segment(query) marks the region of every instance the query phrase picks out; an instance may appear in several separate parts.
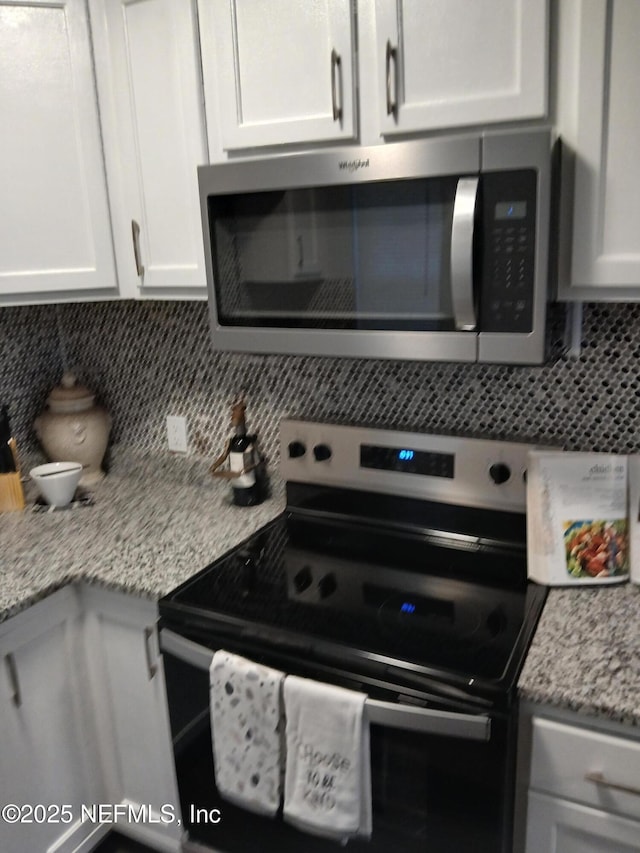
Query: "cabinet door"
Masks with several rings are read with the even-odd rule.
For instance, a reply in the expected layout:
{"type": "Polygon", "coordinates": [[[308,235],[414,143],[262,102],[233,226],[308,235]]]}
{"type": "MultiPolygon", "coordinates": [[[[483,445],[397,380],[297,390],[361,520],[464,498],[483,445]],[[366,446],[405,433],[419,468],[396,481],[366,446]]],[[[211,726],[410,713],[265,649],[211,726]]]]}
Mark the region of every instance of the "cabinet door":
{"type": "Polygon", "coordinates": [[[640,99],[636,96],[640,83],[640,51],[637,46],[640,29],[640,4],[635,0],[561,0],[559,7],[558,127],[567,148],[567,158],[563,166],[564,182],[563,245],[573,246],[560,278],[560,294],[563,298],[585,300],[640,300],[640,99]]]}
{"type": "Polygon", "coordinates": [[[0,301],[18,303],[56,300],[62,292],[93,291],[101,298],[118,295],[116,279],[86,10],[83,0],[1,0],[0,7],[0,167],[0,232],[3,241],[0,256],[0,301]]]}
{"type": "Polygon", "coordinates": [[[0,821],[0,849],[5,853],[54,850],[60,853],[76,850],[79,844],[100,831],[100,827],[81,821],[81,805],[104,801],[104,793],[99,784],[101,773],[83,697],[80,614],[76,592],[68,587],[0,626],[0,654],[3,660],[0,672],[0,804],[66,806],[64,811],[37,809],[33,813],[23,812],[28,821],[14,824],[0,821]]]}
{"type": "Polygon", "coordinates": [[[380,131],[383,135],[522,119],[544,116],[547,106],[547,0],[486,0],[471,3],[465,0],[376,0],[377,70],[380,131]]]}
{"type": "Polygon", "coordinates": [[[179,851],[182,832],[179,824],[180,812],[172,750],[162,659],[159,654],[156,634],[157,606],[152,602],[90,586],[83,588],[82,597],[86,616],[85,637],[97,731],[109,803],[124,803],[136,810],[144,806],[150,813],[144,822],[119,823],[118,829],[156,849],[179,851]]]}
{"type": "Polygon", "coordinates": [[[118,271],[122,287],[130,297],[149,295],[157,298],[207,296],[196,167],[208,162],[195,0],[89,0],[96,57],[98,92],[103,124],[108,182],[112,203],[118,271]]]}
{"type": "Polygon", "coordinates": [[[572,802],[536,793],[530,793],[528,803],[526,853],[640,853],[640,823],[572,802]]]}
{"type": "Polygon", "coordinates": [[[211,119],[219,122],[220,142],[210,147],[228,150],[293,143],[346,139],[354,138],[356,127],[354,112],[354,27],[350,0],[221,0],[200,0],[201,38],[207,108],[211,132],[215,132],[211,119]],[[216,104],[217,118],[210,115],[216,104]]]}

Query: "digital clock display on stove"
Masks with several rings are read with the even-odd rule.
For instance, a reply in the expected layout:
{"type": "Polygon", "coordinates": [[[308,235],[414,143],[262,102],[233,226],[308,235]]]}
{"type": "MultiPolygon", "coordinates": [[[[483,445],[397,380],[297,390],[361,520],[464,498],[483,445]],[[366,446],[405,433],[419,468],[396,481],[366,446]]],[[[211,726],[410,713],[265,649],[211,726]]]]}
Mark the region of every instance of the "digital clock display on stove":
{"type": "Polygon", "coordinates": [[[406,447],[395,448],[372,445],[360,445],[360,467],[453,479],[454,475],[454,462],[455,458],[453,454],[424,451],[406,447]]]}

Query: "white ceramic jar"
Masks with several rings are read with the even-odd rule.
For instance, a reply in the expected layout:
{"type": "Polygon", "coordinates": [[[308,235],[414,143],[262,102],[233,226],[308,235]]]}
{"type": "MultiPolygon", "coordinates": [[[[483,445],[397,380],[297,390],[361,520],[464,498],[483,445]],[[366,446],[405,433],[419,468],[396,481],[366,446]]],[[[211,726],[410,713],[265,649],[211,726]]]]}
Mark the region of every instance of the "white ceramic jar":
{"type": "Polygon", "coordinates": [[[95,394],[87,388],[78,384],[75,375],[65,372],[60,386],[54,387],[47,400],[47,409],[34,421],[34,428],[46,454],[51,461],[74,461],[83,464],[83,472],[80,485],[87,486],[97,482],[105,476],[101,466],[107,447],[111,426],[111,417],[105,408],[95,404],[95,394]]]}

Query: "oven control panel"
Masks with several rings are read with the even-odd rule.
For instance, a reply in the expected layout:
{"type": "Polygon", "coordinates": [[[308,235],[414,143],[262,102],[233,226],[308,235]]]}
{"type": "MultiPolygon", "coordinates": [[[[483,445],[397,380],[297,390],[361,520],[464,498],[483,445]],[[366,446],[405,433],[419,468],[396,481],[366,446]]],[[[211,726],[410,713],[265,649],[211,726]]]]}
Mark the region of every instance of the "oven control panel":
{"type": "Polygon", "coordinates": [[[526,474],[529,451],[539,447],[530,444],[356,427],[285,419],[281,424],[281,472],[286,481],[319,484],[377,492],[462,505],[521,511],[526,509],[526,474]]]}

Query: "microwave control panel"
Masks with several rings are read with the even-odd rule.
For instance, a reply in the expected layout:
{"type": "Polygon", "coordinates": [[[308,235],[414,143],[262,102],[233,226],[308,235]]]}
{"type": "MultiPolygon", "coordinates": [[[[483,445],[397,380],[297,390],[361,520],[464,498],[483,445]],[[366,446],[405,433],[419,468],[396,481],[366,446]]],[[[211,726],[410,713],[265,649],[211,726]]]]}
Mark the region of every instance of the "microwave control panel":
{"type": "Polygon", "coordinates": [[[482,181],[482,235],[480,325],[483,332],[531,332],[533,327],[535,241],[536,225],[536,196],[537,174],[534,170],[511,171],[486,173],[482,181]]]}

